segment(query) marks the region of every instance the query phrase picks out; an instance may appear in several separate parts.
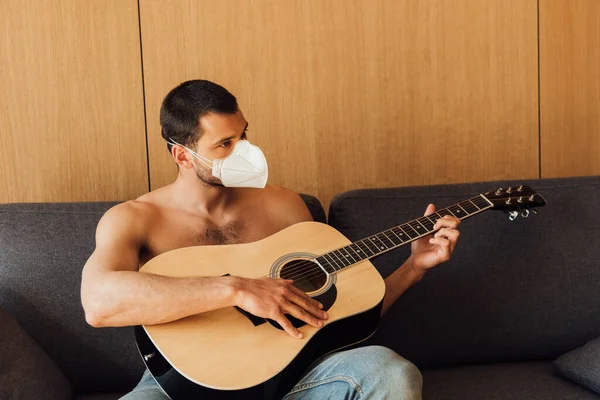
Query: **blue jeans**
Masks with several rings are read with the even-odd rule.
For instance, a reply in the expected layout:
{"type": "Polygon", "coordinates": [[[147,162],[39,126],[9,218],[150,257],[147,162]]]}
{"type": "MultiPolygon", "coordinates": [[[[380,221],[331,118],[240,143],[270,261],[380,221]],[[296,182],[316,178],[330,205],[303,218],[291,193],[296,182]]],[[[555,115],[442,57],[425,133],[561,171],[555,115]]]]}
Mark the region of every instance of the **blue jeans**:
{"type": "MultiPolygon", "coordinates": [[[[369,346],[330,354],[316,361],[290,392],[285,396],[283,400],[328,399],[374,399],[399,399],[406,400],[421,399],[422,379],[421,373],[414,365],[391,350],[380,346],[369,346]]],[[[163,400],[168,399],[147,370],[140,382],[133,391],[121,398],[121,400],[163,400]]]]}

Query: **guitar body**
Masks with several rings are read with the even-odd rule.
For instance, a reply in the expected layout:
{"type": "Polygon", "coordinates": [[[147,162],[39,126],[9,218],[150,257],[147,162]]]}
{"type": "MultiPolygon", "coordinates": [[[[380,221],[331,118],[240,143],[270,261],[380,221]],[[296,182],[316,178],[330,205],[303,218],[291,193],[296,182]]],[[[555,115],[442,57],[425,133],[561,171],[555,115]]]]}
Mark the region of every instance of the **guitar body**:
{"type": "Polygon", "coordinates": [[[157,256],[142,267],[140,272],[176,277],[232,275],[251,278],[268,277],[294,279],[294,285],[322,303],[330,316],[322,328],[316,328],[290,317],[304,335],[303,339],[292,338],[274,322],[251,315],[235,306],[191,316],[165,324],[134,327],[136,342],[146,365],[163,390],[173,399],[204,398],[280,398],[292,388],[310,364],[322,355],[364,340],[373,334],[378,324],[385,288],[383,279],[368,260],[359,261],[351,267],[328,275],[313,258],[349,244],[349,240],[331,226],[315,222],[304,222],[292,226],[260,241],[245,244],[189,247],[171,251],[157,256]]]}

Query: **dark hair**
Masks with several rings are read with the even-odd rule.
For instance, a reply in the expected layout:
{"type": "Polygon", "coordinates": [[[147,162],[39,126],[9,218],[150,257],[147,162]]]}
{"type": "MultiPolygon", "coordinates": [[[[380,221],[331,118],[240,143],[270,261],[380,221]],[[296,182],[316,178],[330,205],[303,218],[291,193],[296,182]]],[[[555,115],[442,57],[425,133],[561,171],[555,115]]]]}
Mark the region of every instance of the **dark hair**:
{"type": "Polygon", "coordinates": [[[234,114],[239,110],[236,98],[222,86],[206,80],[191,80],[183,83],[171,90],[163,100],[160,112],[161,135],[167,141],[170,152],[172,145],[168,143],[168,138],[188,147],[197,141],[201,135],[199,124],[200,118],[210,113],[225,114],[234,114]]]}

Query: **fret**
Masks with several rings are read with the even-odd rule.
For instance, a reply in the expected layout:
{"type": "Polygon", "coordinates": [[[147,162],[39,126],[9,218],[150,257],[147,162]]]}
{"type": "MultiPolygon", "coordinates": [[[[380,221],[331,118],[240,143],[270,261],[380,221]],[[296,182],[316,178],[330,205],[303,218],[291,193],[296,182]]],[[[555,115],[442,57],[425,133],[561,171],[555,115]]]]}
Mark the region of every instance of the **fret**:
{"type": "Polygon", "coordinates": [[[466,216],[462,210],[456,205],[454,205],[448,208],[448,209],[455,217],[459,218],[463,216],[466,216]]]}
{"type": "Polygon", "coordinates": [[[384,243],[387,248],[392,248],[396,246],[396,243],[393,242],[385,233],[386,232],[382,232],[376,236],[384,243]],[[383,235],[383,237],[380,236],[383,235]],[[389,244],[387,243],[388,241],[389,243],[389,244]]]}
{"type": "Polygon", "coordinates": [[[488,208],[492,205],[490,201],[482,195],[477,196],[477,200],[481,202],[480,208],[488,208]]]}
{"type": "Polygon", "coordinates": [[[424,227],[416,222],[417,221],[411,221],[407,224],[417,232],[418,236],[421,236],[426,233],[424,227]]]}
{"type": "Polygon", "coordinates": [[[408,235],[410,239],[413,239],[419,236],[418,232],[416,232],[409,224],[405,224],[401,226],[401,229],[408,235]],[[407,229],[405,229],[402,227],[407,227],[407,229]],[[408,229],[409,228],[411,229],[408,229]]]}
{"type": "Polygon", "coordinates": [[[348,247],[354,252],[359,261],[364,259],[366,256],[364,253],[357,244],[358,243],[354,243],[350,245],[346,247],[348,247]],[[356,247],[357,249],[354,248],[356,247]]]}
{"type": "Polygon", "coordinates": [[[340,269],[342,269],[346,266],[339,257],[335,255],[334,251],[330,251],[332,252],[327,253],[330,257],[340,269]],[[339,265],[341,264],[342,266],[339,265]]]}
{"type": "Polygon", "coordinates": [[[371,254],[371,255],[375,255],[375,254],[369,246],[369,245],[365,243],[364,239],[357,242],[356,242],[357,244],[362,250],[365,254],[366,256],[370,256],[368,254],[369,251],[371,254]],[[361,245],[362,243],[362,247],[361,245]]]}
{"type": "Polygon", "coordinates": [[[346,246],[338,250],[345,252],[346,254],[346,258],[349,262],[348,256],[351,260],[352,258],[353,263],[354,263],[358,262],[356,260],[348,250],[348,246],[346,246]]]}
{"type": "Polygon", "coordinates": [[[477,210],[481,210],[481,207],[480,207],[476,204],[475,203],[472,199],[470,199],[466,201],[470,203],[474,206],[472,207],[475,207],[477,210]]]}
{"type": "Polygon", "coordinates": [[[447,209],[443,209],[439,211],[435,214],[442,215],[442,217],[446,215],[452,215],[447,209]]]}
{"type": "Polygon", "coordinates": [[[424,226],[427,231],[432,231],[434,227],[434,223],[427,217],[423,217],[419,219],[419,222],[424,226]]]}
{"type": "Polygon", "coordinates": [[[392,230],[394,233],[395,234],[402,239],[403,242],[410,240],[410,236],[408,236],[400,226],[395,226],[397,227],[392,228],[392,230]],[[399,231],[396,234],[395,230],[399,231]]]}
{"type": "Polygon", "coordinates": [[[456,214],[452,212],[450,208],[447,208],[447,210],[452,216],[456,217],[456,214]]]}
{"type": "Polygon", "coordinates": [[[336,271],[341,269],[343,267],[341,267],[335,263],[331,257],[328,253],[325,253],[321,258],[326,262],[322,263],[321,262],[321,266],[330,274],[335,272],[336,271]],[[329,259],[326,257],[329,256],[329,259]],[[337,268],[336,269],[336,264],[337,266],[337,268]],[[324,264],[327,263],[327,265],[324,264]]]}
{"type": "Polygon", "coordinates": [[[341,250],[337,249],[330,252],[331,253],[340,260],[341,263],[346,267],[352,264],[352,262],[351,262],[346,258],[344,256],[340,251],[341,250]]]}
{"type": "Polygon", "coordinates": [[[438,213],[440,212],[436,212],[433,214],[431,214],[437,216],[438,218],[439,219],[440,219],[444,216],[438,213]]]}
{"type": "Polygon", "coordinates": [[[469,200],[470,203],[478,210],[479,210],[483,207],[479,207],[473,200],[469,200]]]}
{"type": "Polygon", "coordinates": [[[468,216],[470,214],[466,209],[461,206],[461,204],[457,204],[457,208],[458,206],[465,214],[466,215],[468,216]]]}
{"type": "Polygon", "coordinates": [[[335,259],[329,253],[325,253],[324,255],[323,253],[323,257],[329,264],[329,265],[333,267],[336,271],[342,269],[335,259]],[[329,258],[329,259],[327,258],[328,256],[329,258]]]}
{"type": "Polygon", "coordinates": [[[402,244],[402,240],[401,240],[395,235],[391,229],[389,229],[388,230],[381,232],[394,244],[394,248],[395,247],[399,245],[402,244]]]}
{"type": "Polygon", "coordinates": [[[423,223],[421,223],[420,219],[416,219],[418,220],[414,220],[426,231],[420,231],[419,229],[419,232],[423,233],[428,231],[428,230],[423,223]]]}
{"type": "Polygon", "coordinates": [[[387,230],[390,232],[398,239],[400,243],[399,244],[405,243],[404,242],[399,235],[397,235],[394,231],[395,228],[394,228],[387,230]]]}
{"type": "Polygon", "coordinates": [[[378,241],[382,244],[380,245],[378,245],[373,239],[373,237],[376,237],[374,238],[379,239],[375,236],[374,236],[368,237],[374,245],[375,247],[378,251],[378,253],[382,251],[387,249],[387,248],[384,243],[380,240],[378,241]]]}
{"type": "Polygon", "coordinates": [[[479,211],[479,209],[473,202],[469,201],[462,203],[461,207],[462,206],[469,214],[472,214],[478,211],[479,211]]]}

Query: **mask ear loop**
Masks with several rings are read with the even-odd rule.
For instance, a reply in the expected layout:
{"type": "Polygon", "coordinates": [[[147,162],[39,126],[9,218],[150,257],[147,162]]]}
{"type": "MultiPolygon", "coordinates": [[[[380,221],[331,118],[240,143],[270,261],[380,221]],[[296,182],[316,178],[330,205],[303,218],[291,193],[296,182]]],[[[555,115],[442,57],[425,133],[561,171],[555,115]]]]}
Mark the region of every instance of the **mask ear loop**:
{"type": "Polygon", "coordinates": [[[199,154],[185,146],[175,141],[171,138],[169,137],[167,141],[169,144],[174,145],[178,145],[184,148],[194,155],[197,159],[209,168],[213,169],[212,162],[212,161],[205,157],[199,154]]]}

